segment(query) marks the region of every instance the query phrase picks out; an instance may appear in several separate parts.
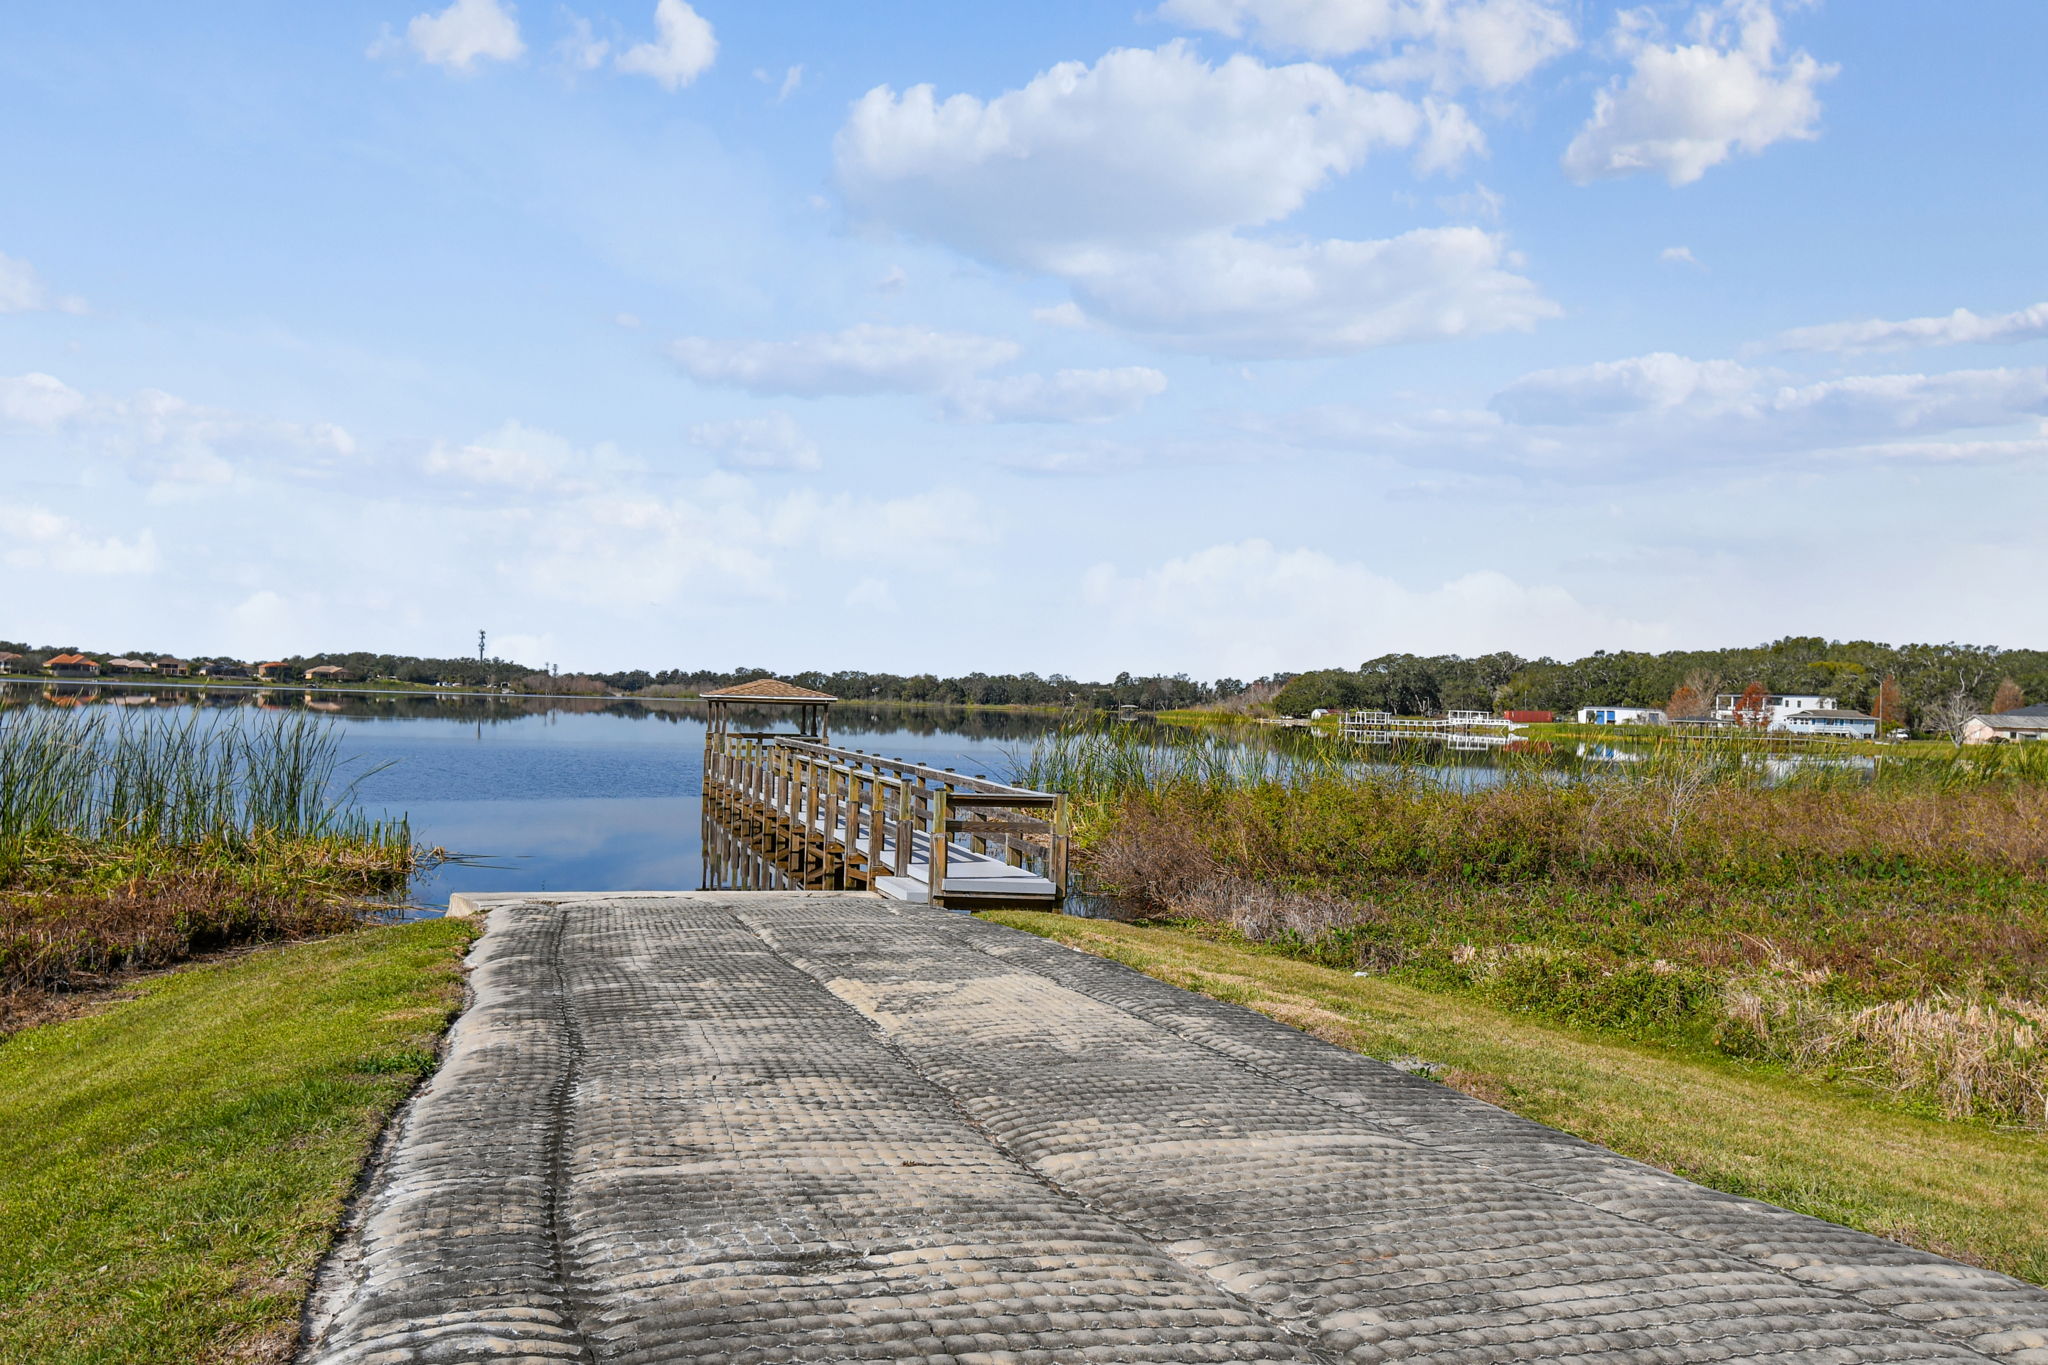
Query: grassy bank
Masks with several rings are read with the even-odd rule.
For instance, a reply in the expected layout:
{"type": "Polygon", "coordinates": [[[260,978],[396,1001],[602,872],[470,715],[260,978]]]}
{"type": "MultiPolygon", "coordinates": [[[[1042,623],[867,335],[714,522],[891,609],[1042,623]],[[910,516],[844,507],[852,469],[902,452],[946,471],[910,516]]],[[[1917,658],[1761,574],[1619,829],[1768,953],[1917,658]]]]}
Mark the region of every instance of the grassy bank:
{"type": "Polygon", "coordinates": [[[89,1017],[20,1032],[0,1045],[0,1358],[17,1365],[170,1365],[286,1359],[310,1272],[325,1248],[372,1139],[390,1112],[431,1065],[435,1041],[460,1002],[459,956],[475,932],[468,922],[436,920],[275,947],[147,979],[125,1000],[89,1017]]]}
{"type": "Polygon", "coordinates": [[[2035,1281],[2048,1282],[2048,1148],[2036,1135],[1935,1120],[1778,1075],[1769,1067],[1711,1058],[1685,1058],[1558,1026],[1478,1002],[1292,959],[1269,950],[1158,926],[1128,925],[1018,912],[986,916],[1125,963],[1164,981],[1248,1006],[1330,1042],[1381,1058],[1420,1058],[1458,1089],[1719,1189],[1765,1200],[2035,1281]]]}
{"type": "Polygon", "coordinates": [[[418,858],[405,822],[373,822],[356,811],[331,726],[306,715],[127,716],[106,708],[19,708],[0,712],[0,1029],[39,992],[73,989],[122,970],[162,965],[193,953],[250,941],[330,932],[358,921],[364,899],[401,891],[418,858]]]}
{"type": "Polygon", "coordinates": [[[1829,769],[1787,781],[1738,749],[1668,751],[1616,777],[1513,764],[1484,775],[1490,784],[1463,791],[1444,772],[1419,765],[1349,766],[1335,745],[1250,748],[1204,734],[1163,744],[1110,733],[1068,735],[1041,747],[1029,777],[1076,794],[1087,867],[1137,915],[1212,923],[1305,959],[1643,1041],[1772,1062],[1813,1075],[1883,1090],[1941,1115],[2048,1124],[2048,753],[1985,753],[1952,761],[1889,764],[1880,780],[1829,769]]]}

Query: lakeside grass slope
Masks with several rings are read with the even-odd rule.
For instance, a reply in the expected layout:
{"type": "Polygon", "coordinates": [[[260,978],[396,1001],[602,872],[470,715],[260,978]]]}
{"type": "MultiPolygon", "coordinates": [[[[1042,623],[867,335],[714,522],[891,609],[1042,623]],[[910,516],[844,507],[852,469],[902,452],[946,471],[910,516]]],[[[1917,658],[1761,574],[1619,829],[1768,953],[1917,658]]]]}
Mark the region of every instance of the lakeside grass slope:
{"type": "Polygon", "coordinates": [[[1929,1118],[1774,1072],[1772,1068],[1622,1043],[1474,1001],[1285,957],[1275,952],[1164,927],[1113,923],[1032,912],[995,912],[983,916],[1123,963],[1171,984],[1247,1006],[1329,1042],[1381,1059],[1418,1058],[1440,1067],[1440,1079],[1467,1093],[1718,1189],[1763,1200],[2040,1283],[2048,1283],[2048,1144],[2037,1134],[1929,1118]]]}
{"type": "Polygon", "coordinates": [[[393,1109],[433,1065],[436,1041],[461,1002],[459,959],[476,932],[466,920],[431,920],[252,951],[234,959],[175,971],[135,984],[135,995],[84,1018],[22,1031],[0,1044],[0,1359],[16,1365],[179,1365],[282,1361],[289,1356],[302,1299],[373,1139],[393,1109]]]}

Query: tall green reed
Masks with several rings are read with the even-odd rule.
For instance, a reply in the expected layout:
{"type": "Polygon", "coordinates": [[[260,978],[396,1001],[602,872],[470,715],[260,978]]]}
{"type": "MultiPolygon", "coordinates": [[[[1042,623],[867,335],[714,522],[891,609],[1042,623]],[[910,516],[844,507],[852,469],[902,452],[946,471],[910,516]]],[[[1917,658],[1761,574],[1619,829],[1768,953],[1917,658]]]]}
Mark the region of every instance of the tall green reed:
{"type": "Polygon", "coordinates": [[[0,845],[58,838],[128,845],[244,847],[268,839],[330,839],[386,846],[410,845],[405,822],[371,820],[354,804],[355,787],[368,772],[343,782],[338,734],[329,722],[299,713],[251,718],[196,711],[184,717],[118,713],[106,708],[26,708],[0,712],[0,845]]]}

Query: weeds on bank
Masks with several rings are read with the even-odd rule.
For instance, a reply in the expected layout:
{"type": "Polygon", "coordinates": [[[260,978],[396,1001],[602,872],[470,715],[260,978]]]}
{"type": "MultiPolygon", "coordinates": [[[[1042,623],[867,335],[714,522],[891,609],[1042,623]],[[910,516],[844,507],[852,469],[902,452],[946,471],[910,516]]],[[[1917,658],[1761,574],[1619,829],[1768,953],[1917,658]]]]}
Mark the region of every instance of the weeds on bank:
{"type": "Polygon", "coordinates": [[[243,942],[330,932],[359,922],[364,898],[402,890],[418,859],[406,823],[369,820],[354,805],[352,783],[343,782],[337,735],[328,723],[301,713],[250,718],[206,712],[130,717],[103,708],[0,710],[0,1032],[35,992],[70,988],[109,972],[161,965],[198,952],[243,942]]]}
{"type": "Polygon", "coordinates": [[[1310,960],[1472,994],[1502,1007],[1640,1038],[1762,1059],[1911,1096],[1944,1112],[2048,1125],[2048,773],[2048,749],[1970,752],[1944,761],[1888,762],[1875,774],[1823,765],[1786,772],[1738,744],[1666,748],[1616,776],[1509,761],[1479,786],[1441,765],[1361,762],[1329,742],[1270,748],[1216,736],[1123,730],[1070,731],[1039,746],[1023,775],[1075,795],[1086,867],[1135,914],[1227,925],[1234,934],[1310,960]]]}

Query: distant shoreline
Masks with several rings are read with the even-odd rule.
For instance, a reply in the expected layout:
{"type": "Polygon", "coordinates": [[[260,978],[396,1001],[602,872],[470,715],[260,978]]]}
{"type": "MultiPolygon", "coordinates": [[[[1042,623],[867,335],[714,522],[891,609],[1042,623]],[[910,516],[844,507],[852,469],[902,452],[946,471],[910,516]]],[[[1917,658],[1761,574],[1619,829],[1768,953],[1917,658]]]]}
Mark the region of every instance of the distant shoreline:
{"type": "MultiPolygon", "coordinates": [[[[182,677],[61,678],[26,674],[0,674],[0,684],[14,683],[94,687],[161,688],[258,692],[293,691],[325,695],[443,697],[569,701],[637,701],[643,703],[703,701],[702,694],[650,697],[631,692],[597,694],[509,692],[443,688],[420,684],[400,684],[396,686],[346,686],[298,681],[263,682],[182,677]]],[[[1059,714],[1074,708],[1036,704],[997,704],[920,700],[838,698],[840,706],[942,708],[964,710],[1059,714]]]]}

